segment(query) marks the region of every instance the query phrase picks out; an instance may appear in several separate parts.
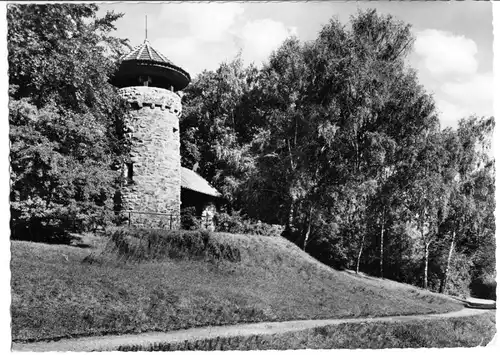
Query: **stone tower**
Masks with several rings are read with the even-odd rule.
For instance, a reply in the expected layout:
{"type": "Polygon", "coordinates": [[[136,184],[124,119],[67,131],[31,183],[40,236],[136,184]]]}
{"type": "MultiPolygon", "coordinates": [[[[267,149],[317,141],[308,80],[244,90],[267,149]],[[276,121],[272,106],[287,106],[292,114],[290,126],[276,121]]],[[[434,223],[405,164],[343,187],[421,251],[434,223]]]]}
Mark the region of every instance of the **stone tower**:
{"type": "Polygon", "coordinates": [[[133,225],[145,225],[153,227],[166,224],[173,228],[178,228],[180,221],[181,167],[180,158],[179,118],[182,112],[181,99],[176,92],[185,88],[191,80],[188,73],[174,64],[150,45],[147,39],[143,44],[135,48],[122,58],[119,68],[112,83],[119,88],[119,93],[131,106],[129,118],[125,124],[131,144],[131,151],[129,159],[123,167],[125,182],[121,192],[122,211],[131,211],[130,216],[133,225]]]}

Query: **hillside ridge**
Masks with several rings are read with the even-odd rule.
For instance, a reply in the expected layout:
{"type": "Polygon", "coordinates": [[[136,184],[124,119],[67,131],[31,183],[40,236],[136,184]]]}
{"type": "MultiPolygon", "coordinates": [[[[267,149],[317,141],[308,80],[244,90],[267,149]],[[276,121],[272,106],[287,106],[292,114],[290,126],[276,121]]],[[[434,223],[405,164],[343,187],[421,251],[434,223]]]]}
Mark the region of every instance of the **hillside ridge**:
{"type": "Polygon", "coordinates": [[[11,243],[12,297],[12,335],[14,340],[22,342],[113,334],[164,332],[197,327],[297,320],[371,317],[439,313],[459,310],[463,307],[458,301],[411,286],[385,280],[378,280],[331,269],[317,261],[283,238],[214,233],[206,243],[211,249],[210,259],[200,251],[194,259],[184,252],[190,248],[202,248],[203,242],[197,243],[191,232],[171,243],[164,257],[151,260],[128,259],[114,253],[108,241],[93,235],[88,248],[15,241],[11,243]],[[223,252],[240,257],[230,260],[213,258],[223,252]]]}

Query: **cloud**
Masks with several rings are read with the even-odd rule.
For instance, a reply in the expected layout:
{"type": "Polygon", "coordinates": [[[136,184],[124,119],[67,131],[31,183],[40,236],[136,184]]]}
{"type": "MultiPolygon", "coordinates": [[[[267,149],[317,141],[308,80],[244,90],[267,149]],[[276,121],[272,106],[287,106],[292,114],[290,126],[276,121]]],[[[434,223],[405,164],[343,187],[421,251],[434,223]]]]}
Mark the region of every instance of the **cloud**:
{"type": "Polygon", "coordinates": [[[458,127],[458,123],[460,119],[465,117],[473,112],[468,112],[467,110],[452,103],[446,100],[437,100],[436,103],[437,109],[440,113],[439,117],[440,117],[441,128],[449,127],[456,128],[458,127]]]}
{"type": "Polygon", "coordinates": [[[423,59],[421,73],[424,77],[429,75],[434,83],[436,91],[436,103],[440,116],[442,128],[450,126],[456,128],[460,119],[473,114],[481,116],[490,116],[493,112],[493,76],[492,72],[484,73],[477,73],[478,63],[475,57],[478,51],[476,43],[472,40],[463,36],[454,35],[448,32],[429,29],[417,33],[417,38],[415,44],[415,53],[423,59]]]}
{"type": "Polygon", "coordinates": [[[151,45],[162,53],[176,65],[180,66],[190,74],[192,78],[204,70],[214,70],[219,66],[221,62],[232,60],[237,54],[238,50],[231,42],[208,43],[191,36],[191,37],[172,38],[168,37],[155,40],[151,45]]]}
{"type": "Polygon", "coordinates": [[[286,27],[283,23],[269,19],[258,19],[260,20],[250,21],[245,24],[241,30],[240,35],[242,42],[243,51],[242,55],[246,62],[255,62],[257,65],[268,58],[272,51],[278,48],[286,38],[297,34],[297,27],[286,27]]]}
{"type": "Polygon", "coordinates": [[[441,86],[441,91],[463,105],[473,105],[479,108],[484,105],[483,109],[488,108],[491,112],[493,103],[493,75],[491,72],[486,74],[480,74],[476,75],[470,80],[458,82],[447,82],[441,86]]]}
{"type": "Polygon", "coordinates": [[[183,58],[187,56],[193,55],[197,53],[197,41],[192,37],[175,38],[167,37],[157,39],[152,42],[152,46],[157,49],[162,53],[170,53],[169,59],[175,62],[175,58],[178,57],[183,58]]]}
{"type": "Polygon", "coordinates": [[[241,21],[244,11],[243,5],[238,3],[179,3],[162,6],[158,21],[163,23],[163,30],[166,36],[156,37],[152,45],[174,62],[189,72],[193,77],[205,69],[213,70],[223,61],[232,59],[237,53],[237,49],[232,40],[237,30],[237,24],[241,21]]]}
{"type": "Polygon", "coordinates": [[[439,75],[450,74],[474,74],[478,66],[475,56],[477,52],[477,46],[474,41],[463,36],[457,36],[447,32],[432,29],[428,29],[417,33],[414,49],[417,54],[423,58],[425,67],[433,74],[439,75]]]}
{"type": "Polygon", "coordinates": [[[443,126],[450,126],[455,127],[460,118],[474,114],[481,116],[489,116],[493,115],[493,73],[486,73],[484,74],[478,74],[468,80],[453,82],[446,82],[440,87],[441,97],[447,97],[438,101],[438,107],[442,113],[441,119],[443,126]]]}
{"type": "Polygon", "coordinates": [[[151,43],[153,47],[163,54],[176,65],[180,66],[189,72],[191,71],[191,62],[190,58],[196,57],[196,55],[198,52],[198,44],[195,38],[193,37],[171,38],[173,37],[164,37],[162,38],[156,39],[151,43]]]}
{"type": "Polygon", "coordinates": [[[480,116],[489,116],[493,115],[493,73],[487,73],[485,74],[478,74],[469,80],[457,82],[447,82],[442,85],[440,90],[443,95],[438,95],[441,97],[436,101],[437,109],[441,112],[440,119],[443,128],[447,126],[456,127],[459,119],[474,114],[480,116]]]}
{"type": "Polygon", "coordinates": [[[231,32],[231,27],[238,21],[236,21],[244,12],[243,4],[238,3],[183,3],[179,4],[173,4],[170,6],[165,6],[160,16],[164,21],[173,22],[186,29],[185,35],[194,37],[202,41],[215,42],[220,41],[227,38],[227,34],[231,32]]]}
{"type": "Polygon", "coordinates": [[[157,37],[153,44],[159,51],[165,54],[175,63],[182,66],[193,75],[200,73],[203,69],[214,70],[221,62],[232,60],[241,49],[243,60],[248,64],[253,62],[258,65],[269,57],[272,51],[278,48],[286,38],[297,34],[297,27],[287,27],[281,22],[267,18],[254,20],[248,20],[242,3],[182,3],[162,7],[156,22],[163,23],[162,30],[169,35],[157,37]]]}

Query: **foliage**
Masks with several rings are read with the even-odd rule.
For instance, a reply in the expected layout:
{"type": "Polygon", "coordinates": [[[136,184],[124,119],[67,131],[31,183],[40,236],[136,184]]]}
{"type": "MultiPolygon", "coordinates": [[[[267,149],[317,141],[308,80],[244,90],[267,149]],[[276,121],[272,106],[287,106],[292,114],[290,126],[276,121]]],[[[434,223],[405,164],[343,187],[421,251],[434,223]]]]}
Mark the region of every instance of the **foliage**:
{"type": "Polygon", "coordinates": [[[119,260],[127,262],[136,262],[159,261],[167,259],[202,259],[210,261],[222,261],[239,262],[241,258],[239,250],[228,245],[211,239],[209,231],[203,230],[192,231],[180,230],[163,230],[143,229],[113,228],[108,231],[109,242],[103,255],[104,258],[108,253],[115,254],[119,260]]]}
{"type": "Polygon", "coordinates": [[[344,243],[344,238],[338,234],[338,225],[332,224],[322,224],[314,226],[313,233],[312,231],[313,238],[306,248],[306,251],[325,264],[340,270],[348,268],[350,260],[349,259],[347,253],[349,249],[344,243]]]}
{"type": "Polygon", "coordinates": [[[196,212],[196,207],[187,207],[181,209],[181,228],[187,230],[195,230],[200,229],[201,225],[201,222],[196,212]]]}
{"type": "MultiPolygon", "coordinates": [[[[189,89],[185,102],[183,163],[199,166],[203,176],[213,182],[231,203],[233,208],[249,219],[285,226],[284,236],[318,259],[333,267],[354,269],[447,292],[464,293],[463,283],[456,285],[459,275],[472,279],[494,272],[494,200],[493,162],[489,154],[494,118],[469,117],[461,119],[458,129],[441,130],[433,97],[419,84],[416,71],[409,67],[406,59],[412,48],[413,38],[410,26],[391,17],[370,10],[358,12],[346,25],[333,19],[322,28],[315,40],[303,43],[296,38],[289,38],[272,54],[262,68],[244,67],[239,57],[216,70],[203,72],[189,89]],[[473,265],[464,264],[468,256],[473,265]]],[[[237,216],[224,215],[224,230],[245,232],[244,222],[237,216]]]]}
{"type": "Polygon", "coordinates": [[[88,229],[112,220],[113,198],[120,176],[114,167],[120,160],[125,151],[116,125],[123,115],[123,109],[119,96],[108,81],[115,69],[117,58],[124,42],[108,35],[114,28],[113,23],[122,15],[110,13],[101,18],[96,16],[97,6],[84,4],[30,5],[11,4],[8,8],[9,90],[9,113],[11,152],[11,228],[13,238],[40,240],[60,240],[71,226],[81,229],[88,229]]]}
{"type": "MultiPolygon", "coordinates": [[[[216,216],[217,231],[263,235],[281,235],[326,264],[336,268],[346,268],[455,294],[467,294],[466,283],[481,284],[495,275],[494,161],[490,154],[494,118],[462,117],[457,129],[441,129],[433,97],[419,83],[416,71],[406,61],[414,39],[409,25],[370,9],[353,15],[347,25],[332,18],[312,41],[302,42],[292,36],[283,42],[262,67],[245,66],[240,55],[213,71],[202,71],[185,91],[183,115],[180,122],[182,164],[197,171],[221,191],[231,207],[216,216]]],[[[117,170],[129,148],[122,136],[123,107],[109,80],[126,43],[109,35],[119,14],[109,13],[98,19],[96,5],[10,5],[8,12],[11,149],[11,222],[14,238],[59,241],[73,225],[82,230],[111,221],[115,192],[122,179],[117,170]]],[[[181,212],[184,229],[197,229],[199,225],[191,210],[181,212]]]]}
{"type": "Polygon", "coordinates": [[[480,277],[476,278],[471,282],[470,287],[470,292],[473,297],[481,298],[486,299],[496,300],[496,296],[497,284],[495,277],[488,275],[483,275],[480,277]]]}
{"type": "Polygon", "coordinates": [[[472,263],[468,260],[467,256],[460,254],[456,254],[453,259],[450,269],[449,273],[450,273],[446,291],[451,295],[458,296],[464,298],[469,297],[474,290],[470,288],[471,276],[471,271],[472,263]]]}
{"type": "Polygon", "coordinates": [[[98,116],[112,113],[114,108],[110,103],[117,102],[108,79],[115,68],[118,57],[123,52],[125,41],[117,39],[108,34],[115,29],[114,22],[123,15],[109,12],[102,18],[97,17],[98,6],[91,4],[45,4],[9,4],[7,13],[8,27],[8,40],[9,82],[12,88],[11,97],[16,100],[29,97],[35,106],[40,108],[50,103],[81,113],[89,112],[98,116]]]}
{"type": "Polygon", "coordinates": [[[279,236],[282,231],[282,227],[278,225],[273,225],[251,220],[246,217],[241,215],[238,211],[234,211],[230,214],[226,212],[218,212],[215,216],[216,232],[222,232],[254,235],[275,236],[279,236]]]}
{"type": "Polygon", "coordinates": [[[228,197],[229,201],[238,204],[234,197],[238,187],[244,180],[249,170],[253,169],[253,159],[248,154],[248,148],[245,144],[254,132],[245,130],[252,128],[246,116],[242,114],[242,102],[244,93],[248,91],[251,86],[256,69],[252,67],[243,68],[241,57],[229,63],[223,63],[216,72],[205,71],[196,77],[192,84],[185,91],[185,107],[180,123],[182,165],[189,168],[196,166],[197,171],[214,184],[216,188],[228,197]]]}

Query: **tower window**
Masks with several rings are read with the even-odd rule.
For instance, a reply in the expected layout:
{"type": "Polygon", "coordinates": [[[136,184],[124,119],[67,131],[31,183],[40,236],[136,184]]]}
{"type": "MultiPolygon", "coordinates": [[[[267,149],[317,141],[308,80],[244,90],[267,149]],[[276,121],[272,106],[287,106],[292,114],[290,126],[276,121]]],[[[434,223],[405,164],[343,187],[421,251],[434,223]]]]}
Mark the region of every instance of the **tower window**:
{"type": "Polygon", "coordinates": [[[133,183],[133,178],[134,174],[133,167],[133,163],[127,163],[126,166],[126,170],[127,182],[129,183],[133,183]]]}

